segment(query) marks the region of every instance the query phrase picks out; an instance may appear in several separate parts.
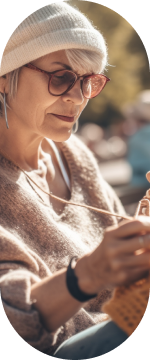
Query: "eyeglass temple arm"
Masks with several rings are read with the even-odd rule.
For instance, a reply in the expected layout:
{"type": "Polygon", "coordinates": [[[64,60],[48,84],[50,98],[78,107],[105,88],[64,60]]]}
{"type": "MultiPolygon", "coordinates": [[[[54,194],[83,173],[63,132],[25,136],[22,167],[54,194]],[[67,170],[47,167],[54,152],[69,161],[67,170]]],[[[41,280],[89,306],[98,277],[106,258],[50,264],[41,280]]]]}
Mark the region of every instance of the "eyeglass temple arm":
{"type": "Polygon", "coordinates": [[[30,63],[23,66],[25,66],[26,67],[36,71],[39,72],[49,75],[50,79],[52,75],[52,73],[50,73],[44,70],[40,69],[32,64],[30,63]]]}
{"type": "Polygon", "coordinates": [[[26,67],[34,70],[40,72],[45,73],[45,71],[41,69],[38,68],[30,63],[23,66],[25,66],[26,67]]]}

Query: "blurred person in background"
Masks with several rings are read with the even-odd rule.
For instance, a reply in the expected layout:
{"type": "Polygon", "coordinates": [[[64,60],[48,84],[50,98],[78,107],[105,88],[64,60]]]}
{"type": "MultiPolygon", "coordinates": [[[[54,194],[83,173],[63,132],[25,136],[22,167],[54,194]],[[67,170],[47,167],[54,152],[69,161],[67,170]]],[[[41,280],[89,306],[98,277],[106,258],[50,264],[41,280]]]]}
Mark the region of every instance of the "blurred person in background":
{"type": "Polygon", "coordinates": [[[104,161],[116,159],[125,156],[127,149],[126,143],[125,143],[124,139],[123,139],[114,132],[113,136],[108,136],[107,134],[107,130],[104,129],[100,126],[96,124],[90,123],[85,123],[81,128],[77,135],[90,149],[96,156],[99,161],[99,162],[104,161]]]}
{"type": "Polygon", "coordinates": [[[83,125],[77,135],[88,147],[90,149],[94,152],[95,152],[95,145],[101,143],[99,142],[103,141],[104,135],[104,130],[99,125],[92,123],[87,123],[83,125]]]}
{"type": "Polygon", "coordinates": [[[94,154],[99,162],[103,161],[107,161],[109,158],[110,152],[108,146],[106,138],[105,140],[106,135],[105,130],[100,126],[96,124],[92,123],[87,123],[83,125],[77,135],[86,145],[94,154]]]}
{"type": "Polygon", "coordinates": [[[132,172],[131,185],[138,187],[148,187],[148,183],[146,179],[145,175],[150,169],[150,90],[144,90],[139,94],[134,102],[128,105],[124,109],[125,121],[123,126],[125,135],[128,137],[127,144],[128,142],[128,152],[127,157],[128,161],[132,168],[132,172]]]}

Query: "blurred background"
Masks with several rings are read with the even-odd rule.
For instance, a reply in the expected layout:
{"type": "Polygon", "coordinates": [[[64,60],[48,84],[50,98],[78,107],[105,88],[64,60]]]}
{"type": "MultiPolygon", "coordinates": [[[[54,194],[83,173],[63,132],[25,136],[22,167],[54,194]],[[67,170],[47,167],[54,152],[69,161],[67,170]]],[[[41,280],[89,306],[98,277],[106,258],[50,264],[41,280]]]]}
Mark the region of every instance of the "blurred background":
{"type": "Polygon", "coordinates": [[[150,81],[149,62],[145,48],[138,34],[128,22],[121,16],[112,10],[102,5],[86,1],[71,0],[70,4],[74,6],[86,15],[100,31],[104,36],[108,49],[108,61],[109,65],[105,73],[111,80],[99,96],[90,100],[79,121],[79,128],[76,134],[92,151],[96,155],[100,170],[103,176],[114,189],[122,202],[126,210],[129,215],[134,215],[138,202],[144,195],[149,186],[148,182],[145,175],[150,169],[150,81]]]}

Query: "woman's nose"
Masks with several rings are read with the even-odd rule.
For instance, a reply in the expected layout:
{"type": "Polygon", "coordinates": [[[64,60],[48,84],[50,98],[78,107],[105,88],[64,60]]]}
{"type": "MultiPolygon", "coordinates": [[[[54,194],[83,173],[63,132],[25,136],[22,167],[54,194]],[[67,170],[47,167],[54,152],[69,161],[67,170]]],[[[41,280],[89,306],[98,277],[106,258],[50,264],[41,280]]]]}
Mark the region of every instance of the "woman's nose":
{"type": "Polygon", "coordinates": [[[79,78],[71,90],[69,90],[66,94],[62,95],[63,100],[68,102],[69,101],[73,102],[78,105],[84,104],[83,103],[85,99],[82,92],[81,87],[81,81],[79,78]]]}

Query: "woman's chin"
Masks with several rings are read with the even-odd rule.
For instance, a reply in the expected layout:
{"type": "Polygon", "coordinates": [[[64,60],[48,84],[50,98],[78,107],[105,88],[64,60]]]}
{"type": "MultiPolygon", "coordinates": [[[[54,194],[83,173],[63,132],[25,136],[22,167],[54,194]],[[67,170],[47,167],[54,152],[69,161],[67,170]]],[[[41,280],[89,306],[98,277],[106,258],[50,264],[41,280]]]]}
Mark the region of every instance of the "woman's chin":
{"type": "Polygon", "coordinates": [[[70,129],[68,129],[64,131],[61,130],[59,133],[59,131],[55,133],[54,132],[48,133],[47,133],[46,137],[56,142],[63,142],[69,139],[72,133],[72,128],[70,129]]]}

